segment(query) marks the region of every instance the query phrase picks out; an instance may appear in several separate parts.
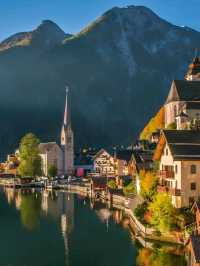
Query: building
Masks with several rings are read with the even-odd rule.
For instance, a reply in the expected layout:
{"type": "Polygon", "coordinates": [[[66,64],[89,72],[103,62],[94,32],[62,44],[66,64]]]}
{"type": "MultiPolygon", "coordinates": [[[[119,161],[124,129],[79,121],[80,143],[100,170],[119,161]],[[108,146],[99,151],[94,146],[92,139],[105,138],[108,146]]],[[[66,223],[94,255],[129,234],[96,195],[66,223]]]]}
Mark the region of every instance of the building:
{"type": "Polygon", "coordinates": [[[59,145],[55,142],[42,143],[39,145],[41,160],[42,158],[42,168],[45,175],[48,175],[48,171],[49,167],[53,165],[57,168],[58,174],[59,175],[69,175],[73,174],[74,170],[74,136],[71,124],[71,119],[69,101],[68,96],[69,92],[67,87],[66,94],[66,100],[63,123],[61,131],[61,145],[59,145]]]}
{"type": "Polygon", "coordinates": [[[187,129],[191,121],[198,119],[200,112],[200,58],[195,57],[192,64],[189,67],[189,69],[185,77],[185,80],[175,80],[173,81],[166,101],[164,106],[165,112],[165,128],[166,128],[174,123],[176,124],[176,120],[178,117],[179,123],[178,129],[187,129]],[[179,116],[184,117],[182,126],[180,123],[181,118],[179,116]]]}
{"type": "Polygon", "coordinates": [[[134,150],[132,154],[131,160],[129,164],[130,172],[130,174],[135,181],[137,193],[139,194],[141,189],[140,184],[140,178],[141,180],[140,173],[142,171],[151,171],[153,168],[153,154],[151,150],[134,150]]]}
{"type": "Polygon", "coordinates": [[[102,149],[93,157],[94,167],[94,171],[90,174],[93,175],[98,176],[115,177],[117,173],[117,167],[114,156],[109,153],[104,149],[102,149]]]}
{"type": "Polygon", "coordinates": [[[199,177],[200,171],[200,131],[194,130],[163,130],[158,144],[154,154],[154,161],[160,161],[159,172],[160,180],[160,184],[158,188],[158,192],[168,192],[172,199],[172,204],[177,208],[179,208],[192,205],[195,200],[197,200],[200,195],[200,181],[199,177]]]}
{"type": "Polygon", "coordinates": [[[40,155],[42,159],[42,166],[43,172],[45,176],[48,176],[48,168],[53,165],[57,168],[57,171],[58,175],[64,174],[63,173],[63,152],[60,146],[55,142],[51,142],[47,143],[40,143],[39,147],[40,153],[40,155]]]}
{"type": "Polygon", "coordinates": [[[116,164],[116,174],[121,177],[130,175],[130,170],[129,165],[133,152],[134,151],[130,150],[126,149],[127,150],[120,150],[116,151],[115,155],[114,156],[116,164]]]}

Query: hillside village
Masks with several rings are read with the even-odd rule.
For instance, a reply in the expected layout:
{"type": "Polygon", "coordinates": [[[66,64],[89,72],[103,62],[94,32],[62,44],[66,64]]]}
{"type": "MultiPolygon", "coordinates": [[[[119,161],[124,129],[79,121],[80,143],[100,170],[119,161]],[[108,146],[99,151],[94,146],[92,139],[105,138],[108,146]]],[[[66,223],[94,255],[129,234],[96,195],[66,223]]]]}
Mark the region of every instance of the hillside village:
{"type": "MultiPolygon", "coordinates": [[[[76,179],[80,182],[85,179],[91,183],[93,190],[99,193],[104,191],[132,198],[138,198],[133,210],[134,214],[140,222],[148,227],[152,227],[163,234],[170,232],[171,236],[176,233],[178,234],[179,242],[184,241],[187,248],[191,265],[200,265],[200,231],[199,227],[200,211],[200,181],[199,177],[200,171],[200,57],[195,57],[188,70],[183,80],[173,80],[166,101],[156,116],[146,126],[137,141],[128,148],[118,147],[95,149],[97,148],[85,148],[79,151],[74,151],[74,136],[71,124],[70,99],[67,89],[63,125],[61,131],[60,145],[55,142],[39,143],[38,147],[42,170],[41,176],[49,177],[49,170],[52,166],[56,171],[56,176],[64,179],[68,177],[76,179]],[[163,225],[160,221],[164,211],[161,207],[168,202],[167,212],[163,225]],[[181,240],[182,234],[186,229],[188,238],[181,240]],[[156,207],[160,210],[155,214],[156,207]],[[195,223],[193,214],[197,218],[195,223]]],[[[0,176],[2,180],[16,178],[19,174],[18,169],[21,161],[19,148],[14,154],[8,156],[6,162],[0,163],[0,176]]]]}

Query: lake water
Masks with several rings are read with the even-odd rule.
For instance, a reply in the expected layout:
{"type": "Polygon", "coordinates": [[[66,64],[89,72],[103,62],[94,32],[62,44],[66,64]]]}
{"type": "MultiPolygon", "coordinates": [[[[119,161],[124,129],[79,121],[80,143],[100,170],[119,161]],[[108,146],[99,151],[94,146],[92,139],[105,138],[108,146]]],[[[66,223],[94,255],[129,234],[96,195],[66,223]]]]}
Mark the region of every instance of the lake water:
{"type": "Polygon", "coordinates": [[[154,245],[154,249],[143,248],[138,242],[134,241],[128,228],[126,228],[125,218],[122,211],[116,210],[108,210],[105,205],[99,202],[95,203],[76,195],[63,192],[50,192],[44,191],[4,189],[0,188],[0,266],[137,266],[186,266],[184,257],[179,255],[181,252],[180,248],[162,245],[154,245]]]}

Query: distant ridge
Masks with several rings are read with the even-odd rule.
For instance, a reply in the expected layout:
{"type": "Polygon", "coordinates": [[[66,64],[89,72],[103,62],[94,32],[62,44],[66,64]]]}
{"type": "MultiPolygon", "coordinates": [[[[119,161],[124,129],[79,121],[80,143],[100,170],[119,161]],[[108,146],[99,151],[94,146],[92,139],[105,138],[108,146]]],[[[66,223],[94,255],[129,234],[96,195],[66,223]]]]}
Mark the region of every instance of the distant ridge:
{"type": "Polygon", "coordinates": [[[16,34],[3,41],[0,45],[0,117],[1,121],[0,146],[2,154],[15,148],[18,139],[28,131],[33,131],[44,141],[50,141],[59,138],[65,94],[65,85],[69,83],[72,99],[72,117],[76,146],[109,146],[119,144],[130,144],[153,114],[160,108],[167,94],[172,79],[182,79],[194,54],[194,47],[199,47],[200,39],[200,33],[187,27],[178,27],[162,19],[148,8],[141,6],[130,6],[125,8],[114,8],[108,11],[76,35],[66,35],[64,31],[52,21],[45,20],[33,31],[16,34]]]}

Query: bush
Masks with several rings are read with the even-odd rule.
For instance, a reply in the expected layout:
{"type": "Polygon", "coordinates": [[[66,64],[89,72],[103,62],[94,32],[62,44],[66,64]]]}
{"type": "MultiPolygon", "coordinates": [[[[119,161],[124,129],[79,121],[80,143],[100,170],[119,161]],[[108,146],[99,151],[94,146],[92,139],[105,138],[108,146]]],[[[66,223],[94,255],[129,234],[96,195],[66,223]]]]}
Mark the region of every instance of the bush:
{"type": "Polygon", "coordinates": [[[117,189],[117,185],[115,180],[111,179],[113,180],[110,180],[108,181],[107,186],[112,189],[117,189]]]}
{"type": "Polygon", "coordinates": [[[147,210],[147,203],[145,202],[141,203],[143,204],[138,204],[136,208],[134,210],[134,214],[140,221],[144,221],[144,216],[147,210]]]}
{"type": "Polygon", "coordinates": [[[134,183],[133,182],[132,180],[128,185],[123,188],[123,192],[125,195],[134,194],[136,192],[136,188],[134,183]]]}

